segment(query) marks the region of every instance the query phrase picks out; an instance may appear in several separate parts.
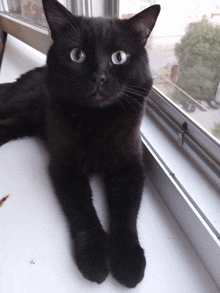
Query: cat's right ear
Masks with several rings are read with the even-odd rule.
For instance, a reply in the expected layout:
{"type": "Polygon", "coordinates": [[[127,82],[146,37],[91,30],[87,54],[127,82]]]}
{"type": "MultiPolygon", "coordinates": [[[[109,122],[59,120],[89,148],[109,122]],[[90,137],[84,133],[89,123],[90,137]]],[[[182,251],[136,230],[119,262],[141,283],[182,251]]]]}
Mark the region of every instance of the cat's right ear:
{"type": "Polygon", "coordinates": [[[56,0],[42,0],[44,10],[46,18],[50,28],[51,32],[51,36],[54,41],[58,39],[62,35],[66,28],[73,27],[71,28],[75,29],[77,28],[75,22],[78,17],[74,16],[61,4],[56,0]]]}

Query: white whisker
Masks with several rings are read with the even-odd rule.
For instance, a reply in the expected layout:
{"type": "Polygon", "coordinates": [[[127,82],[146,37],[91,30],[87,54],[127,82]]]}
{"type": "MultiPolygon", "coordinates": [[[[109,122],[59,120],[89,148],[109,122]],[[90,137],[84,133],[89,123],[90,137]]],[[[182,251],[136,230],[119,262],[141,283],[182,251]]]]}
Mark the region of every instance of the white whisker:
{"type": "Polygon", "coordinates": [[[138,96],[144,97],[145,98],[147,94],[145,93],[147,92],[142,92],[138,90],[138,91],[134,89],[130,88],[127,86],[126,85],[125,90],[129,93],[134,94],[138,96]]]}
{"type": "MultiPolygon", "coordinates": [[[[129,100],[125,97],[123,95],[122,99],[126,102],[131,106],[132,106],[132,107],[136,112],[137,110],[134,106],[130,101],[131,100],[129,100]]],[[[129,96],[128,95],[128,97],[129,97],[129,96]]]]}
{"type": "Polygon", "coordinates": [[[146,89],[145,88],[133,85],[125,85],[127,88],[138,91],[138,92],[142,92],[145,93],[146,91],[146,89]]]}
{"type": "MultiPolygon", "coordinates": [[[[125,110],[126,110],[121,101],[119,99],[119,103],[121,107],[125,110]]],[[[122,97],[122,99],[123,99],[123,98],[122,97]]]]}
{"type": "Polygon", "coordinates": [[[144,106],[138,101],[127,93],[124,93],[123,98],[122,96],[123,100],[124,100],[136,110],[138,110],[144,106]]]}

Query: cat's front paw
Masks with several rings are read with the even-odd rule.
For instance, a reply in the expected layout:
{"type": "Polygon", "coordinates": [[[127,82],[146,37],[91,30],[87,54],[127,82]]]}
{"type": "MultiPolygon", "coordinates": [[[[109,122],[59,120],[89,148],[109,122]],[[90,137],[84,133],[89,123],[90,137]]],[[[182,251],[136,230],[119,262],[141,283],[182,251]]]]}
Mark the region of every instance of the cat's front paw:
{"type": "Polygon", "coordinates": [[[110,246],[109,253],[109,257],[110,269],[113,276],[117,281],[129,288],[134,288],[143,278],[146,265],[146,262],[144,254],[144,250],[139,245],[138,241],[134,241],[133,243],[128,243],[123,246],[117,244],[117,240],[115,241],[111,241],[109,245],[110,246]]]}
{"type": "Polygon", "coordinates": [[[97,282],[99,284],[103,282],[106,278],[108,274],[107,261],[107,234],[103,231],[99,233],[93,231],[89,232],[87,231],[79,233],[75,239],[75,258],[79,269],[85,278],[93,282],[97,282]]]}

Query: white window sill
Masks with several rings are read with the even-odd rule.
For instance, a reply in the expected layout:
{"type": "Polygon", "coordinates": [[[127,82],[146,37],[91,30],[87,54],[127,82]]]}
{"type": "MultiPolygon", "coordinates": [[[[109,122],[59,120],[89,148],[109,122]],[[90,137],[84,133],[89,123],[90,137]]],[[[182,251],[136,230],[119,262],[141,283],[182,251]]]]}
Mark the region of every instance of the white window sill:
{"type": "MultiPolygon", "coordinates": [[[[69,236],[65,220],[53,192],[46,169],[47,163],[47,155],[44,149],[36,139],[24,139],[11,142],[1,147],[0,152],[0,187],[0,198],[10,195],[0,209],[1,221],[1,278],[3,293],[59,292],[80,292],[127,292],[127,289],[118,284],[110,275],[102,285],[94,284],[84,279],[79,272],[71,256],[69,236]],[[30,264],[33,259],[36,264],[30,264]]],[[[147,179],[138,221],[139,236],[147,258],[147,266],[144,280],[131,292],[149,292],[154,293],[159,292],[176,293],[191,292],[195,293],[220,292],[207,270],[159,195],[151,184],[147,179]]],[[[97,178],[93,178],[92,183],[94,194],[94,202],[102,222],[106,226],[106,216],[101,184],[97,178]]]]}
{"type": "Polygon", "coordinates": [[[197,169],[195,163],[191,162],[189,158],[176,143],[171,138],[162,126],[155,122],[149,113],[144,118],[142,125],[142,132],[147,139],[147,145],[150,150],[149,167],[147,172],[155,187],[178,222],[187,237],[213,277],[220,287],[220,248],[219,231],[220,216],[219,212],[220,208],[220,200],[218,187],[216,187],[203,175],[202,170],[197,169]]]}

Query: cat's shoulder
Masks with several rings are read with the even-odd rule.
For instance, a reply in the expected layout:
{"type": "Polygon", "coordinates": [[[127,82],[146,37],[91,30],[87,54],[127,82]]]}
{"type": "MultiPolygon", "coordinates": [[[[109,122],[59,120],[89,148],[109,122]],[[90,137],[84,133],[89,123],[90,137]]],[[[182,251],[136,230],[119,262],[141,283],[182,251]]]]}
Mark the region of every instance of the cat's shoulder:
{"type": "Polygon", "coordinates": [[[17,82],[21,84],[27,82],[25,81],[32,82],[38,81],[45,82],[46,80],[47,70],[47,66],[41,66],[43,67],[38,67],[31,70],[21,75],[16,81],[17,82]]]}

